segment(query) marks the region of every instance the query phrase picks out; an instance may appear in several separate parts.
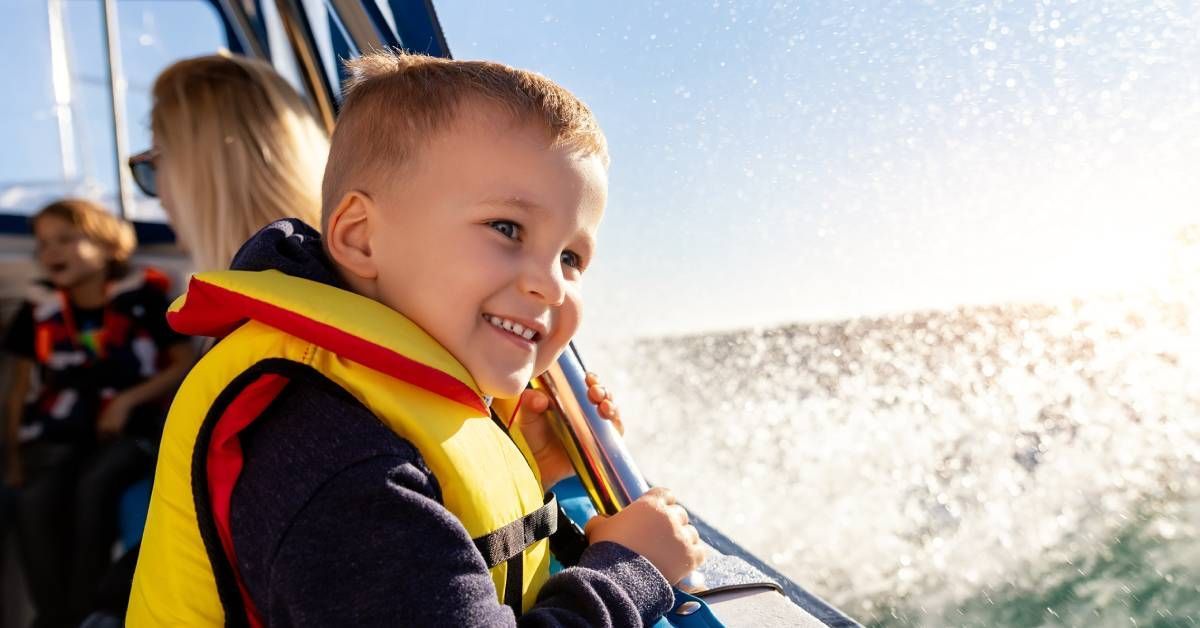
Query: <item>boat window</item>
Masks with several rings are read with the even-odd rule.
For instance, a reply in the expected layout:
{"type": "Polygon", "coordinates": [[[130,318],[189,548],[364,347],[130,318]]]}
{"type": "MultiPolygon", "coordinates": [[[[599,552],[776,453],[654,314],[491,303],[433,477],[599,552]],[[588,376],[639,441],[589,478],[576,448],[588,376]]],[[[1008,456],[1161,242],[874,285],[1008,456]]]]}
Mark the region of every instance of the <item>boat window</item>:
{"type": "Polygon", "coordinates": [[[306,11],[305,18],[313,34],[318,54],[325,77],[332,77],[334,97],[340,101],[340,90],[336,89],[346,77],[341,60],[357,56],[359,52],[352,42],[335,8],[326,0],[322,2],[310,2],[305,4],[306,11]]]}
{"type": "Polygon", "coordinates": [[[610,142],[611,189],[597,257],[587,273],[582,355],[616,393],[639,462],[651,478],[677,489],[693,508],[805,585],[872,625],[1144,625],[1197,620],[1200,441],[1196,332],[1200,324],[1200,8],[1190,3],[1065,2],[641,2],[621,5],[530,0],[499,3],[440,3],[437,12],[455,57],[494,59],[537,70],[569,87],[595,110],[610,142]]]}
{"type": "Polygon", "coordinates": [[[299,65],[294,50],[287,38],[286,31],[279,14],[277,6],[274,2],[261,2],[263,27],[272,64],[279,73],[288,81],[290,85],[311,102],[313,96],[309,93],[306,85],[301,77],[299,65]]]}
{"type": "Polygon", "coordinates": [[[164,221],[159,203],[131,190],[131,205],[122,208],[118,177],[118,156],[115,133],[120,133],[127,152],[136,152],[150,145],[149,115],[152,80],[166,65],[181,58],[228,49],[226,30],[212,3],[206,0],[121,0],[115,3],[117,19],[110,25],[117,34],[118,83],[124,90],[119,126],[115,128],[103,2],[52,0],[42,3],[15,3],[6,7],[0,25],[5,91],[0,128],[15,148],[0,158],[0,214],[27,215],[52,199],[71,195],[91,197],[137,221],[164,221]]]}
{"type": "MultiPolygon", "coordinates": [[[[128,86],[126,94],[127,122],[130,152],[135,153],[151,145],[150,121],[151,97],[150,90],[157,75],[167,66],[180,59],[229,49],[224,27],[212,4],[206,1],[168,2],[145,0],[123,0],[117,4],[120,17],[122,64],[128,86]]],[[[127,214],[132,220],[165,222],[165,216],[156,199],[146,198],[134,187],[135,205],[127,214]]]]}

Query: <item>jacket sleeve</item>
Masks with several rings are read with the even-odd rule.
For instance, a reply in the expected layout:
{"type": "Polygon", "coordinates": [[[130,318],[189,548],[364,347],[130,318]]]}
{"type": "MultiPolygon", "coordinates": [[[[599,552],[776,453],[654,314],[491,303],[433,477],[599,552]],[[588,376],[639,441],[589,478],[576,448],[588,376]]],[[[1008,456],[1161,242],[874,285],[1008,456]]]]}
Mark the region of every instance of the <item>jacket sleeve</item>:
{"type": "Polygon", "coordinates": [[[536,606],[519,618],[498,601],[489,572],[462,524],[436,500],[439,490],[421,462],[388,455],[363,460],[338,472],[316,492],[289,525],[269,563],[266,608],[260,608],[270,626],[318,626],[341,625],[372,626],[641,626],[669,610],[673,596],[667,582],[647,560],[620,545],[604,542],[586,549],[578,565],[551,577],[541,591],[536,606]]]}

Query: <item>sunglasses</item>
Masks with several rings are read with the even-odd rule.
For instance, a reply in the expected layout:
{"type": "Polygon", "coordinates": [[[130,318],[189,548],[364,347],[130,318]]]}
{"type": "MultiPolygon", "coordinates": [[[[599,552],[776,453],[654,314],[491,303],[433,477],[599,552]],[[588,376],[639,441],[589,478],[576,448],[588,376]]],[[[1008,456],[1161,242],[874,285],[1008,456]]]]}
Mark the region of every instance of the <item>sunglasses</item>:
{"type": "Polygon", "coordinates": [[[133,179],[139,189],[148,197],[157,197],[156,160],[160,151],[156,148],[151,148],[129,158],[128,163],[133,179]]]}

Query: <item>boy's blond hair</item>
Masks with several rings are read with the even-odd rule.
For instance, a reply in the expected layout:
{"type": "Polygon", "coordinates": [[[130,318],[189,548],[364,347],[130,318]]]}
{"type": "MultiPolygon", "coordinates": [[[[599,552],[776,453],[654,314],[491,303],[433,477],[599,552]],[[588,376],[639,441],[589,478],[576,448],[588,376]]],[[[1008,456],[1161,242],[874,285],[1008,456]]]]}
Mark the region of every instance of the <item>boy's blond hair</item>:
{"type": "Polygon", "coordinates": [[[320,180],[328,150],[328,135],[302,97],[268,63],[232,55],[209,55],[178,61],[163,71],[154,82],[151,124],[155,142],[163,153],[159,175],[170,189],[173,202],[171,224],[186,246],[198,272],[226,269],[239,247],[260,228],[284,217],[297,217],[315,226],[320,218],[320,180]]]}
{"type": "Polygon", "coordinates": [[[591,110],[566,89],[539,74],[488,61],[464,61],[397,52],[375,52],[347,62],[349,76],[345,86],[345,97],[333,135],[322,187],[323,224],[346,193],[395,176],[396,170],[412,159],[420,145],[452,123],[462,103],[471,100],[493,106],[516,119],[544,125],[554,144],[597,157],[608,167],[607,142],[591,110]]]}
{"type": "Polygon", "coordinates": [[[123,275],[128,268],[128,262],[137,245],[136,235],[130,223],[110,213],[98,204],[85,199],[69,198],[53,202],[41,209],[30,218],[30,224],[35,226],[38,221],[47,217],[54,217],[73,225],[83,233],[85,237],[99,245],[110,253],[108,273],[112,277],[123,275]]]}

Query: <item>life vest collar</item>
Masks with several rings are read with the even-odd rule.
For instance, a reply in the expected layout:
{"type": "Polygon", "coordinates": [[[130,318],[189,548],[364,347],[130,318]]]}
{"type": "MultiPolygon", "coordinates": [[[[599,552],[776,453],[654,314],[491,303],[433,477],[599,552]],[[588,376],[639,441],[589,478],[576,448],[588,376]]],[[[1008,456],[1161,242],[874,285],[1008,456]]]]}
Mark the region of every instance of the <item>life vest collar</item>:
{"type": "Polygon", "coordinates": [[[285,332],[368,367],[487,414],[487,403],[466,368],[435,340],[414,323],[399,313],[376,301],[336,287],[271,270],[263,271],[225,271],[200,273],[191,277],[187,292],[172,304],[167,315],[168,323],[180,333],[221,338],[248,320],[254,320],[285,332]]]}
{"type": "MultiPolygon", "coordinates": [[[[120,278],[108,281],[105,286],[105,299],[108,304],[118,297],[137,290],[147,285],[164,294],[170,294],[170,280],[166,275],[154,268],[133,269],[120,278]]],[[[63,311],[63,290],[47,283],[35,282],[26,289],[25,297],[34,307],[34,319],[40,321],[45,320],[63,311]]]]}

